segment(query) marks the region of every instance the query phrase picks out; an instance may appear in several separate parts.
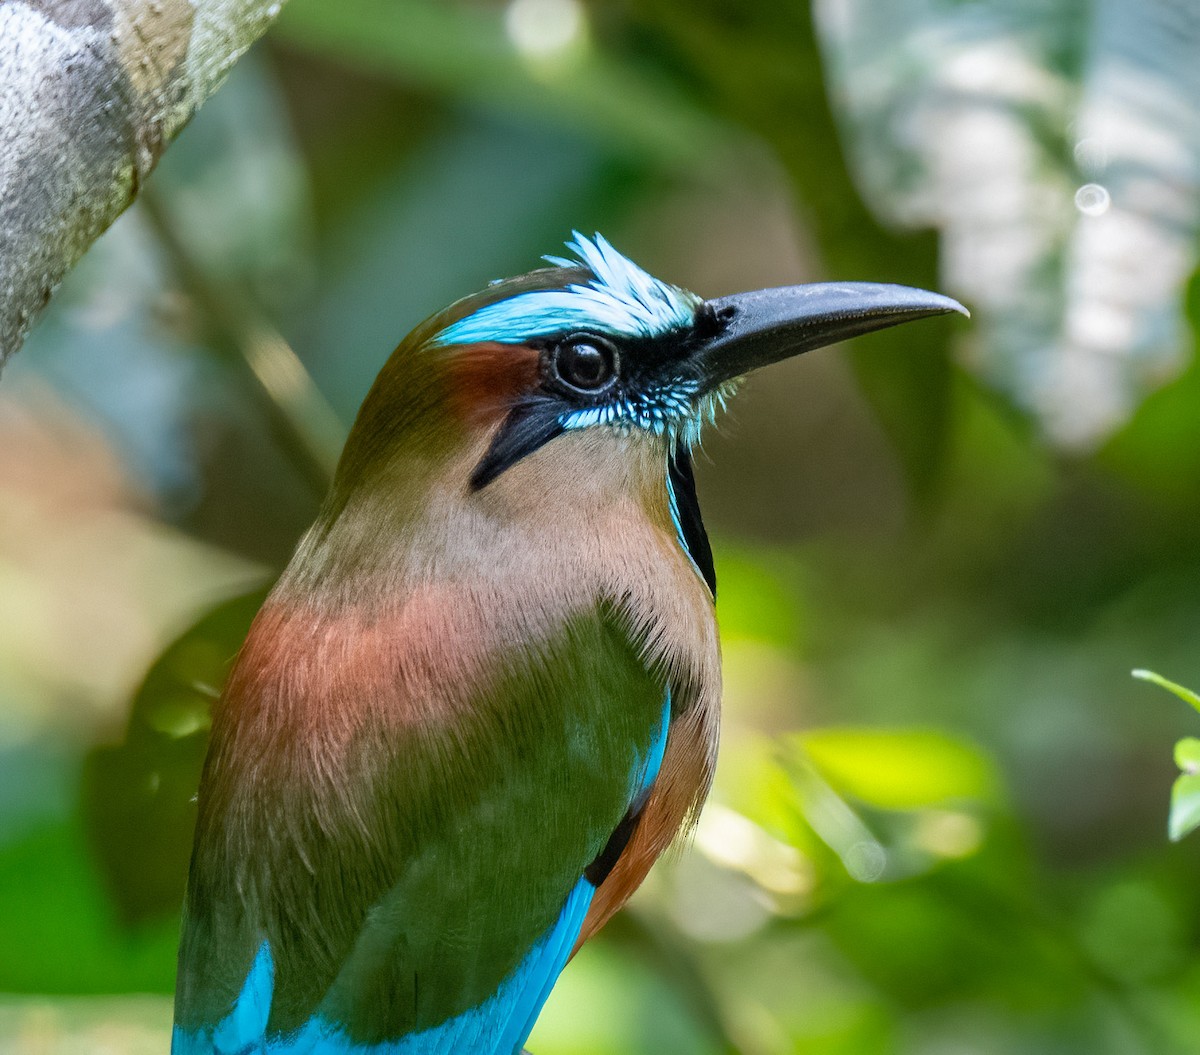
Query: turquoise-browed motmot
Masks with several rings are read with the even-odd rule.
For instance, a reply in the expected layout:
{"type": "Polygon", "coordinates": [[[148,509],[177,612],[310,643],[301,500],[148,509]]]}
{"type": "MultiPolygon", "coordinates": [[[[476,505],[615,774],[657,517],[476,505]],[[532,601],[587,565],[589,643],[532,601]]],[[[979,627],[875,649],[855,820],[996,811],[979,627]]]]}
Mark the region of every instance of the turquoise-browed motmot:
{"type": "Polygon", "coordinates": [[[816,283],[706,300],[646,274],[600,238],[575,237],[570,259],[488,287],[419,325],[384,365],[358,415],[324,506],[253,624],[218,706],[203,777],[179,964],[173,1055],[510,1055],[519,1052],[568,957],[617,910],[704,801],[717,746],[720,672],[712,556],[697,502],[689,451],[746,372],[806,350],[908,320],[963,309],[949,298],[903,286],[816,283]]]}

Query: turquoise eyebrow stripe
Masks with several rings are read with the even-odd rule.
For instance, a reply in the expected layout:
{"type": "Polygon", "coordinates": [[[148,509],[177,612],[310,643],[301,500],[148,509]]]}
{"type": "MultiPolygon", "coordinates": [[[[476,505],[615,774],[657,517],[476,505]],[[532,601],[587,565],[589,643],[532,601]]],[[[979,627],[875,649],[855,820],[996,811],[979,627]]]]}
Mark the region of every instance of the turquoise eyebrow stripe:
{"type": "Polygon", "coordinates": [[[697,295],[654,278],[611,246],[598,232],[591,240],[575,231],[567,247],[576,254],[577,260],[549,257],[545,259],[559,266],[577,268],[581,265],[592,271],[593,278],[585,284],[569,284],[565,288],[525,292],[485,306],[443,330],[433,341],[437,346],[483,342],[516,343],[573,330],[589,330],[617,337],[656,337],[691,325],[702,300],[697,295]]]}

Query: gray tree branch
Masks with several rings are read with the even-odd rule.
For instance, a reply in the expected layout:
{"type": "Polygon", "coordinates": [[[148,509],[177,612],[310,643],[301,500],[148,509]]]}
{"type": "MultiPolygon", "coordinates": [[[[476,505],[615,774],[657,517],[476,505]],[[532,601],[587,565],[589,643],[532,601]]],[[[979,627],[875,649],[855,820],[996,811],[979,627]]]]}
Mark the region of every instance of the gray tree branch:
{"type": "Polygon", "coordinates": [[[199,106],[217,88],[233,63],[266,29],[281,7],[279,0],[0,0],[0,367],[18,346],[70,267],[129,204],[165,148],[199,106]]]}

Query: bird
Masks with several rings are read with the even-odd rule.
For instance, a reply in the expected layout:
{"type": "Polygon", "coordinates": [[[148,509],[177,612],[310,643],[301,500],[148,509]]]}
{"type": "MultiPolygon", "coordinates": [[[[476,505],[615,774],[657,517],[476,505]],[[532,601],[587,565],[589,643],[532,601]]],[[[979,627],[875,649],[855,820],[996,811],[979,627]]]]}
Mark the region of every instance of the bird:
{"type": "Polygon", "coordinates": [[[703,430],[720,415],[744,375],[782,359],[882,327],[965,309],[949,297],[899,285],[816,282],[707,299],[649,275],[605,240],[574,233],[566,256],[465,297],[416,327],[383,365],[349,433],[327,497],[250,628],[216,707],[200,788],[178,963],[172,1055],[516,1055],[568,960],[620,908],[675,837],[693,824],[712,782],[718,739],[721,683],[714,561],[698,503],[691,456],[703,430]]]}

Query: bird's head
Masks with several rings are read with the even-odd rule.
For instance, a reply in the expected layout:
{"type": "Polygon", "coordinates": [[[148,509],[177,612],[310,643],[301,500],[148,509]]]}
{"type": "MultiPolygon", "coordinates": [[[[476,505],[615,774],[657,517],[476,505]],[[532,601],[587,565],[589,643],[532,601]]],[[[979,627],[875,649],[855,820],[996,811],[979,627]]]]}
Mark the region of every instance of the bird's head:
{"type": "Polygon", "coordinates": [[[903,286],[860,283],[822,283],[761,290],[708,300],[651,276],[597,235],[591,240],[577,233],[568,246],[575,259],[546,257],[550,266],[495,283],[427,320],[408,336],[388,361],[363,405],[339,467],[333,502],[341,509],[354,491],[377,490],[382,479],[397,505],[414,498],[418,480],[435,478],[467,501],[497,502],[501,494],[557,470],[556,493],[585,486],[600,461],[628,464],[616,470],[635,477],[634,461],[662,479],[664,461],[685,452],[726,402],[741,377],[758,368],[846,338],[928,316],[965,310],[951,298],[903,286]]]}

